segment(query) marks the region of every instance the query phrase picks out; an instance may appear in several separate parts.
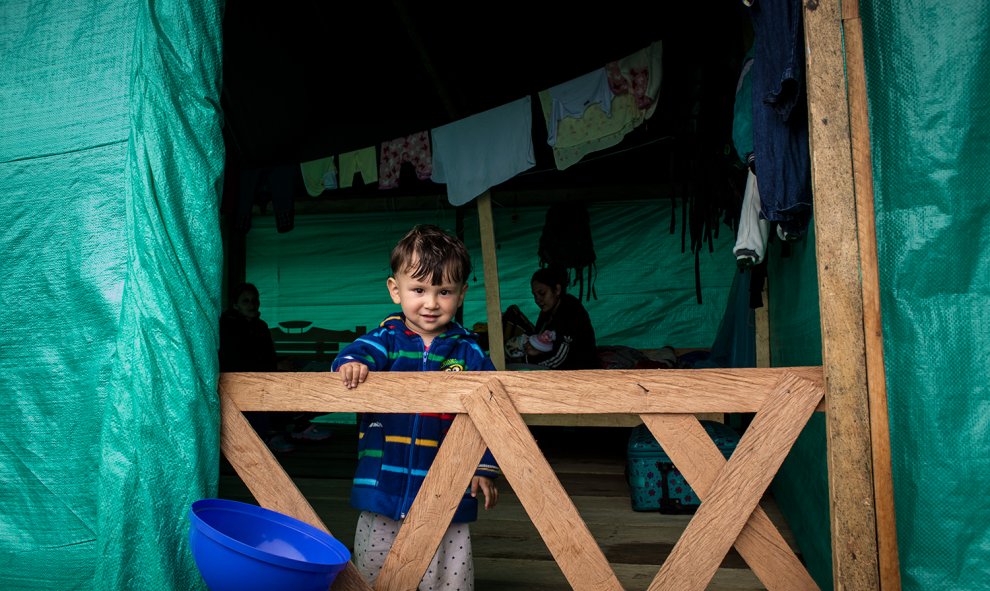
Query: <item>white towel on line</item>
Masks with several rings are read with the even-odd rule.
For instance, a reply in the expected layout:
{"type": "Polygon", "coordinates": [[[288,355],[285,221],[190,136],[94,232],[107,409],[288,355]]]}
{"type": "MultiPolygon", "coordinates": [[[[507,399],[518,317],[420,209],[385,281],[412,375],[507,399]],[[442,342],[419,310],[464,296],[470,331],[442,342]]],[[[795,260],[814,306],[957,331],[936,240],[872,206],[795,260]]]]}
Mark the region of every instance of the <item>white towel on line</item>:
{"type": "Polygon", "coordinates": [[[761,205],[756,176],[750,169],[747,178],[736,241],[733,251],[739,264],[749,263],[755,265],[759,264],[764,258],[768,238],[769,224],[767,220],[761,218],[761,205]]]}
{"type": "Polygon", "coordinates": [[[467,203],[492,187],[511,178],[535,165],[534,147],[532,140],[532,122],[531,97],[527,97],[451,123],[432,130],[433,154],[433,165],[432,180],[438,183],[446,183],[449,203],[456,206],[467,203]]]}

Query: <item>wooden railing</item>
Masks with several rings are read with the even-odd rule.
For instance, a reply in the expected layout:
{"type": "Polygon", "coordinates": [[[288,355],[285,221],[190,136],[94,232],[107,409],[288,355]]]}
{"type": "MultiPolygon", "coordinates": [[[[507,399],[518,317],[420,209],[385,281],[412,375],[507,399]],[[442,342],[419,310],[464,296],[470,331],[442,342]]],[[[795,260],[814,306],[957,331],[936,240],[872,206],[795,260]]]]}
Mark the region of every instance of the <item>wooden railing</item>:
{"type": "MultiPolygon", "coordinates": [[[[380,590],[415,590],[435,551],[487,445],[572,588],[586,590],[622,589],[620,582],[525,425],[523,415],[639,415],[703,502],[650,585],[649,590],[705,590],[728,551],[734,546],[768,590],[817,590],[816,584],[758,503],[813,411],[825,411],[822,367],[796,367],[766,369],[704,370],[599,370],[548,372],[374,372],[360,388],[347,390],[338,375],[323,373],[229,373],[221,375],[222,451],[260,505],[293,516],[327,531],[325,525],[246,420],[241,411],[458,413],[397,537],[374,588],[380,590]],[[757,413],[727,462],[693,414],[718,412],[757,413]]],[[[370,590],[350,564],[334,583],[333,590],[370,590]]]]}

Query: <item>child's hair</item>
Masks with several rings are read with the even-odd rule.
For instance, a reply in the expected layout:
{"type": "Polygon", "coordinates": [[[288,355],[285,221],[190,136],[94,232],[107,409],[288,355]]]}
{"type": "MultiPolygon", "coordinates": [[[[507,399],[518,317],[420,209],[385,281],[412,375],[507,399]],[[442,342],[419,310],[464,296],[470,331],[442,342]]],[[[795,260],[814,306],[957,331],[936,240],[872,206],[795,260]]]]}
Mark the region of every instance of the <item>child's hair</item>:
{"type": "Polygon", "coordinates": [[[534,273],[531,279],[531,283],[536,282],[546,285],[552,288],[558,285],[561,285],[561,294],[565,294],[568,283],[568,274],[566,269],[555,267],[546,267],[538,270],[534,273]]]}
{"type": "Polygon", "coordinates": [[[244,283],[240,283],[234,291],[230,292],[230,298],[232,303],[236,303],[242,294],[249,291],[254,297],[260,299],[260,294],[258,289],[253,283],[244,283]]]}
{"type": "Polygon", "coordinates": [[[390,264],[393,275],[407,270],[413,278],[421,280],[429,278],[432,285],[441,285],[445,279],[458,284],[466,283],[471,272],[470,256],[463,242],[434,225],[417,225],[400,240],[392,251],[390,264]],[[411,267],[415,262],[416,268],[411,267]]]}

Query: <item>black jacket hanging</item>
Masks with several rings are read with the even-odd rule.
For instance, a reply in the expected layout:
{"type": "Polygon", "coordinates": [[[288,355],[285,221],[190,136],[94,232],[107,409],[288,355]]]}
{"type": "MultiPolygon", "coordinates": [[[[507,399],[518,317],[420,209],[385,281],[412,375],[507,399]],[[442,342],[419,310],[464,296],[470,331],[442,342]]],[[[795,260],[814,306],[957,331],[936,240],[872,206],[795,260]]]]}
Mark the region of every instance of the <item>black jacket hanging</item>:
{"type": "Polygon", "coordinates": [[[579,285],[578,300],[585,296],[584,288],[585,276],[587,273],[588,289],[586,299],[597,298],[594,287],[596,255],[594,249],[590,225],[590,217],[586,207],[582,204],[566,203],[559,203],[551,206],[546,213],[545,223],[540,237],[538,254],[541,266],[567,269],[569,275],[571,268],[575,271],[575,282],[579,285]]]}

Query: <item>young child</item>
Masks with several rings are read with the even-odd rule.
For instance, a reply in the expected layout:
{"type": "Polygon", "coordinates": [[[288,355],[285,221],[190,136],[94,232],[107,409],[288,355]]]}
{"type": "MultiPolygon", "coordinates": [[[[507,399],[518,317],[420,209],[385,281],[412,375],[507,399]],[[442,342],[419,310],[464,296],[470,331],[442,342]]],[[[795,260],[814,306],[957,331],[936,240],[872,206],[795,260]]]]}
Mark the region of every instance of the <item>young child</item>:
{"type": "MultiPolygon", "coordinates": [[[[393,249],[387,287],[393,302],[400,305],[401,312],[389,316],[375,329],[342,350],[333,364],[348,388],[356,388],[367,379],[369,371],[455,371],[494,370],[493,364],[478,345],[475,336],[452,319],[464,300],[471,268],[470,257],[463,243],[434,225],[423,225],[414,227],[393,249]]],[[[397,414],[365,413],[361,417],[358,466],[352,487],[351,504],[362,511],[358,521],[353,552],[355,565],[370,585],[375,583],[385,558],[454,417],[448,414],[397,414]]],[[[493,481],[500,471],[487,449],[419,589],[474,589],[474,576],[468,523],[477,519],[477,492],[483,492],[486,510],[495,506],[499,496],[493,481]]]]}

